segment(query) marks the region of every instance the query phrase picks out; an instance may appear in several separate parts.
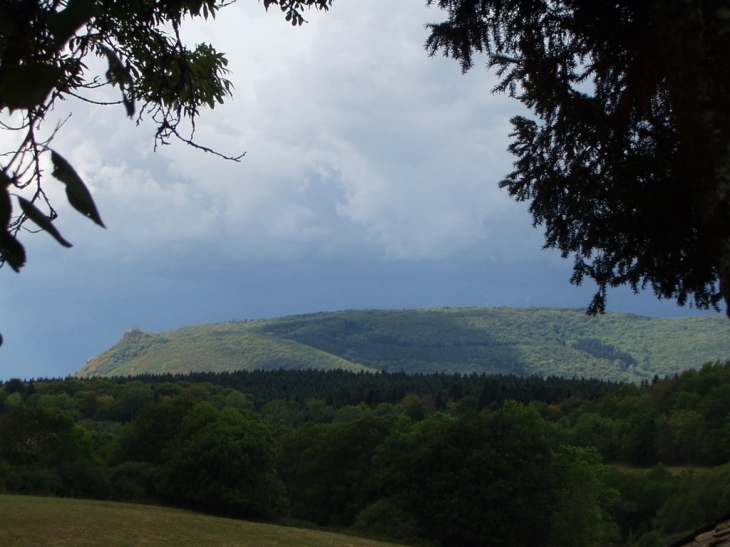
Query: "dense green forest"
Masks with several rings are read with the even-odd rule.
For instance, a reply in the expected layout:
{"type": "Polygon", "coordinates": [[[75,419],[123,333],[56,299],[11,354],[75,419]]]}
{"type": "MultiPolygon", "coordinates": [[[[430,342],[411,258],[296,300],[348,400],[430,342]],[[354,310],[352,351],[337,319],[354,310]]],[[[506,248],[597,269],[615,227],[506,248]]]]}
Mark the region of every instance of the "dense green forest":
{"type": "Polygon", "coordinates": [[[665,378],[629,385],[598,380],[478,375],[358,373],[343,371],[278,371],[57,380],[9,381],[0,386],[0,491],[165,504],[239,518],[347,528],[359,534],[418,544],[453,546],[518,545],[574,546],[611,545],[661,546],[730,510],[730,363],[715,363],[665,378]]]}
{"type": "Polygon", "coordinates": [[[730,325],[725,318],[718,316],[683,318],[651,318],[621,313],[610,313],[596,317],[587,316],[583,310],[556,308],[442,308],[417,310],[357,310],[286,317],[268,320],[236,321],[187,327],[157,334],[131,329],[110,349],[87,362],[76,374],[81,377],[247,370],[309,369],[421,373],[504,374],[598,378],[607,380],[635,382],[676,373],[697,364],[730,358],[730,325]]]}

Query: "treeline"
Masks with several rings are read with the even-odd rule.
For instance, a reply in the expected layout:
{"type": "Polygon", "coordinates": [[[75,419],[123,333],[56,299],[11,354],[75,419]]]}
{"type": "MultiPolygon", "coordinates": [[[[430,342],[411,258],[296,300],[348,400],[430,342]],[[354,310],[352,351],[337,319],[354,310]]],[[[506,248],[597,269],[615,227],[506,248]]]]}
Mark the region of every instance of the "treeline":
{"type": "Polygon", "coordinates": [[[670,452],[675,459],[668,463],[699,464],[711,453],[714,464],[727,463],[729,409],[718,405],[730,386],[730,365],[726,362],[637,386],[579,380],[445,375],[357,374],[337,372],[291,372],[239,373],[123,379],[9,381],[0,387],[0,491],[170,504],[238,518],[305,521],[327,526],[350,527],[366,535],[417,543],[427,541],[450,545],[634,545],[652,547],[666,542],[730,511],[730,466],[673,475],[662,464],[650,471],[626,471],[603,465],[601,456],[617,463],[636,463],[636,455],[651,455],[650,464],[670,452]],[[691,409],[695,434],[707,447],[688,453],[677,428],[691,409]],[[673,452],[659,442],[669,436],[673,452]]]}
{"type": "Polygon", "coordinates": [[[567,443],[597,448],[606,461],[629,463],[640,466],[660,464],[718,465],[730,462],[730,362],[704,365],[700,370],[688,370],[671,378],[646,382],[641,385],[625,384],[613,392],[590,401],[564,401],[559,408],[552,407],[546,411],[556,419],[567,443]]]}
{"type": "Polygon", "coordinates": [[[373,407],[381,403],[397,404],[407,395],[432,398],[435,408],[443,410],[449,400],[459,400],[467,395],[477,397],[481,407],[510,400],[526,403],[535,400],[556,403],[570,397],[592,400],[616,390],[622,383],[593,379],[567,379],[555,376],[550,377],[506,375],[472,374],[468,375],[439,373],[429,374],[408,374],[403,372],[357,373],[341,370],[315,370],[297,371],[280,369],[275,371],[200,372],[183,375],[137,375],[137,379],[152,384],[182,380],[196,384],[209,383],[251,394],[259,404],[278,399],[301,401],[318,399],[335,408],[363,403],[373,407]]]}

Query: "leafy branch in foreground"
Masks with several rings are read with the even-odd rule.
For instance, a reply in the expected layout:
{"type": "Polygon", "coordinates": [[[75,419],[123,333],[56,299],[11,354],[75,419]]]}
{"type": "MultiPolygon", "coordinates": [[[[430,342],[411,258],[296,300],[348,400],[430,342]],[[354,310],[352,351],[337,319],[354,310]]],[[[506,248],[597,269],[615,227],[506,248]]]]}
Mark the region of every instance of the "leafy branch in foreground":
{"type": "MultiPolygon", "coordinates": [[[[65,185],[67,199],[72,207],[98,225],[104,226],[89,190],[72,166],[50,147],[62,123],[46,137],[41,132],[43,123],[57,100],[73,97],[88,103],[102,105],[123,105],[127,116],[139,122],[148,117],[156,124],[155,147],[179,139],[195,148],[238,162],[243,155],[228,156],[194,142],[195,121],[202,108],[213,108],[231,95],[232,85],[226,77],[228,60],[211,45],[201,43],[190,49],[181,41],[180,28],[184,19],[215,18],[217,12],[236,0],[31,0],[0,3],[0,131],[4,136],[0,159],[0,266],[7,264],[17,272],[26,262],[25,248],[17,238],[29,220],[48,233],[62,246],[71,247],[52,223],[58,215],[43,187],[42,157],[51,151],[53,176],[65,185]],[[95,101],[90,93],[106,86],[117,87],[122,98],[110,103],[95,101]],[[89,74],[88,57],[101,57],[108,67],[104,75],[89,74]],[[190,136],[181,135],[183,121],[190,124],[190,136]]],[[[302,11],[305,7],[327,10],[333,0],[264,0],[265,9],[276,4],[294,26],[304,23],[302,11]]]]}

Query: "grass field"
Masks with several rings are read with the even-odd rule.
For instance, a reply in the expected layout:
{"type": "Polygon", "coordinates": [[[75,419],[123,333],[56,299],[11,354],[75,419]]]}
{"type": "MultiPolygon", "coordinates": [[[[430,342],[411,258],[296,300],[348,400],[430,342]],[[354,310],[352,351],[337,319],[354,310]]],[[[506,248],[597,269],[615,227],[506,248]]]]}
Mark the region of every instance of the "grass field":
{"type": "Polygon", "coordinates": [[[206,516],[191,512],[161,507],[99,501],[8,495],[0,495],[0,547],[199,547],[395,547],[395,544],[312,530],[256,523],[206,516]]]}

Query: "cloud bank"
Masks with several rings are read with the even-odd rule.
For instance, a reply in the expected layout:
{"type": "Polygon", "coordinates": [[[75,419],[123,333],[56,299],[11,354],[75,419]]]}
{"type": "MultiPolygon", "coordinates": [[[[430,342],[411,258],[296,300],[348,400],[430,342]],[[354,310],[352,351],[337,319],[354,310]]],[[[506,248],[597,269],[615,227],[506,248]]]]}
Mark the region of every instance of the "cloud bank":
{"type": "MultiPolygon", "coordinates": [[[[58,105],[59,120],[72,113],[53,144],[88,182],[108,230],[101,230],[65,206],[61,188],[50,179],[46,188],[59,206],[58,227],[75,248],[62,249],[44,233],[26,236],[30,262],[22,274],[0,270],[0,329],[7,342],[0,352],[0,378],[66,375],[81,367],[84,360],[112,345],[131,326],[157,331],[195,323],[352,308],[390,308],[473,305],[586,305],[591,289],[568,286],[570,265],[553,253],[541,252],[542,234],[533,228],[526,209],[497,188],[498,181],[510,171],[512,159],[507,152],[510,117],[521,112],[517,103],[491,92],[495,77],[480,67],[463,76],[456,61],[425,55],[426,23],[443,19],[442,14],[417,3],[386,0],[337,0],[329,13],[311,12],[304,27],[292,28],[275,9],[267,14],[259,2],[238,2],[223,10],[216,20],[185,25],[184,38],[191,42],[209,42],[229,58],[234,98],[199,117],[195,138],[201,144],[228,155],[247,154],[236,164],[174,142],[153,152],[154,125],[148,120],[139,125],[124,117],[124,107],[101,107],[70,101],[58,105]]],[[[651,297],[633,301],[623,296],[612,301],[644,313],[678,313],[671,305],[657,307],[651,297]]]]}

